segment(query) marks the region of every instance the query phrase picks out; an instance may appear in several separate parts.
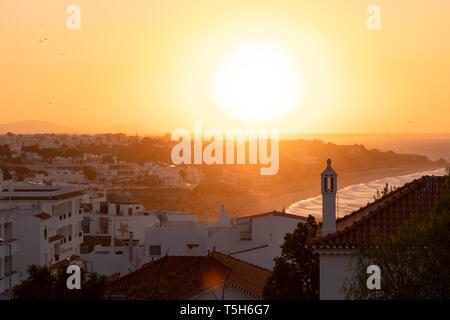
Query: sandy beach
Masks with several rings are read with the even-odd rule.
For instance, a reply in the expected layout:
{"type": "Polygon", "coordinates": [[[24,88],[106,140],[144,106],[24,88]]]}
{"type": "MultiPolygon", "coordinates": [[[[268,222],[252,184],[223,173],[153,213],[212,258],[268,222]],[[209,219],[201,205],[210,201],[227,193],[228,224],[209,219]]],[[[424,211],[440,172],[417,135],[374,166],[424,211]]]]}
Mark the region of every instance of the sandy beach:
{"type": "MultiPolygon", "coordinates": [[[[280,189],[276,195],[263,199],[258,200],[247,205],[237,208],[238,203],[228,204],[232,216],[236,217],[259,213],[268,212],[274,210],[281,211],[283,206],[287,209],[292,204],[301,200],[320,195],[320,180],[319,177],[314,181],[303,181],[302,186],[294,183],[292,185],[286,186],[285,190],[291,190],[289,192],[282,194],[280,189]]],[[[426,171],[441,168],[438,166],[421,166],[419,167],[382,169],[374,171],[358,172],[353,172],[338,176],[338,189],[344,188],[350,185],[369,182],[374,180],[426,171]]],[[[238,204],[242,205],[241,200],[238,204]]]]}

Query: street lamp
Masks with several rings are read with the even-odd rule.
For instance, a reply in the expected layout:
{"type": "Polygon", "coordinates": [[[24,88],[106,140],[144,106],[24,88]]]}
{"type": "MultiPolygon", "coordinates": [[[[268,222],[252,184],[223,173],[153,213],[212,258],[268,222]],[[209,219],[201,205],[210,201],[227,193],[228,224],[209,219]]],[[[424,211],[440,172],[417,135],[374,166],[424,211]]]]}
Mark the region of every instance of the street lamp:
{"type": "Polygon", "coordinates": [[[12,299],[12,248],[11,250],[12,245],[8,242],[1,238],[0,239],[0,243],[8,246],[9,248],[9,295],[11,301],[12,299]]]}

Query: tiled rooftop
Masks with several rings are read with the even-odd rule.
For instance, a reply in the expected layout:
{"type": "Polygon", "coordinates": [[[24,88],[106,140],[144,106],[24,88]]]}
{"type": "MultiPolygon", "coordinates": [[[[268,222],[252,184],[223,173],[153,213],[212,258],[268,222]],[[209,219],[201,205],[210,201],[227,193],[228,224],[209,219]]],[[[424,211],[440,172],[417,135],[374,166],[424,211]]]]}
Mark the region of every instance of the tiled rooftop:
{"type": "MultiPolygon", "coordinates": [[[[148,263],[138,270],[110,283],[107,290],[107,295],[126,297],[135,288],[147,284],[159,283],[158,292],[163,292],[167,295],[159,298],[181,300],[182,299],[189,299],[210,289],[218,287],[224,284],[257,299],[261,299],[264,286],[271,273],[270,271],[226,255],[218,252],[213,252],[206,256],[167,256],[155,261],[148,263]]],[[[158,298],[149,293],[148,299],[158,298]]]]}
{"type": "Polygon", "coordinates": [[[424,176],[411,182],[410,182],[390,193],[386,196],[372,203],[341,218],[337,219],[336,224],[336,232],[321,238],[321,228],[320,224],[312,243],[310,244],[316,247],[338,247],[357,246],[364,243],[369,243],[379,234],[389,235],[395,232],[402,223],[408,219],[413,212],[431,212],[435,203],[449,187],[445,185],[444,177],[432,176],[424,176]]]}

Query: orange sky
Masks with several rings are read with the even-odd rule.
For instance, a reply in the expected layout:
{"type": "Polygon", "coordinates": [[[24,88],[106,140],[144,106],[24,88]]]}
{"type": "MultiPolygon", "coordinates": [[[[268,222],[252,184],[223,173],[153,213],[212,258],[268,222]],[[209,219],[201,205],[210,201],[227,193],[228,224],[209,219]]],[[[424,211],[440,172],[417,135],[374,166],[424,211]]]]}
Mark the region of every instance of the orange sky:
{"type": "Polygon", "coordinates": [[[2,0],[0,4],[0,103],[2,114],[0,123],[28,120],[43,120],[74,127],[129,125],[157,132],[169,132],[176,128],[192,129],[194,120],[202,120],[204,127],[231,128],[261,127],[278,129],[282,132],[374,133],[381,132],[449,133],[450,110],[450,1],[373,0],[319,1],[169,0],[160,1],[62,0],[2,0]],[[256,39],[277,43],[295,57],[305,86],[304,96],[291,112],[276,120],[256,125],[237,120],[229,113],[216,105],[211,92],[211,79],[223,54],[232,47],[256,39]],[[369,30],[366,26],[366,7],[375,3],[381,7],[381,30],[369,30]],[[66,29],[66,7],[75,3],[81,7],[81,30],[66,29]]]}

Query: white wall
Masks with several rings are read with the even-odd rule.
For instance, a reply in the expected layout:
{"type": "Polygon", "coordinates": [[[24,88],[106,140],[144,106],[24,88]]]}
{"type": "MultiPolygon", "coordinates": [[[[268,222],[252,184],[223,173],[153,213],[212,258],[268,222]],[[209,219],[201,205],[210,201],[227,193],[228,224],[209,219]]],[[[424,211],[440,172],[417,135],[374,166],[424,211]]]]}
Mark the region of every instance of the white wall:
{"type": "Polygon", "coordinates": [[[284,237],[286,233],[292,233],[296,228],[298,223],[305,223],[301,220],[292,218],[285,217],[273,216],[268,215],[252,219],[252,241],[262,241],[266,242],[273,241],[275,244],[280,245],[284,243],[284,237]]]}
{"type": "Polygon", "coordinates": [[[242,253],[235,254],[231,255],[236,258],[247,262],[261,267],[272,271],[274,264],[274,258],[280,254],[278,250],[273,250],[277,248],[269,246],[254,250],[242,252],[242,253]]]}
{"type": "MultiPolygon", "coordinates": [[[[89,271],[93,270],[92,271],[109,276],[116,273],[120,273],[123,265],[123,254],[115,254],[113,250],[112,252],[110,247],[103,247],[97,246],[93,252],[83,257],[88,261],[87,267],[89,271]],[[98,253],[102,251],[106,253],[98,253]]],[[[124,247],[123,250],[127,250],[124,247]]]]}
{"type": "Polygon", "coordinates": [[[342,290],[345,279],[349,276],[349,264],[351,259],[351,255],[345,254],[332,254],[328,255],[322,254],[320,256],[320,300],[340,300],[345,299],[345,295],[342,290]]]}
{"type": "Polygon", "coordinates": [[[214,246],[217,251],[221,251],[227,248],[236,246],[240,244],[240,230],[237,228],[226,228],[224,229],[220,229],[211,235],[208,241],[208,250],[214,250],[214,246]]]}

